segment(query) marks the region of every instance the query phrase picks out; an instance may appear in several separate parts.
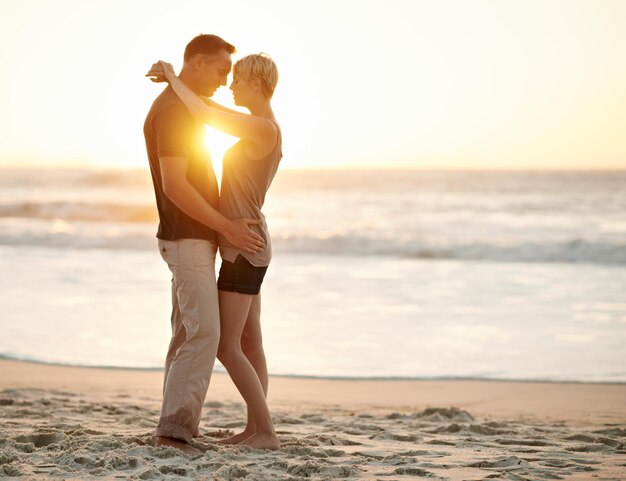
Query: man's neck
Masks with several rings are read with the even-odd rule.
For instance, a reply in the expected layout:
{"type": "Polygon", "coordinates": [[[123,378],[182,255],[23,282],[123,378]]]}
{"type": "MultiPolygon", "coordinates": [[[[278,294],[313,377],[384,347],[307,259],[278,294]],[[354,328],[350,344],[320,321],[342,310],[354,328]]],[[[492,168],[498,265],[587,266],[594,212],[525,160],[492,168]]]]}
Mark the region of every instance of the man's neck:
{"type": "Polygon", "coordinates": [[[188,87],[195,93],[198,94],[198,91],[197,86],[192,75],[188,72],[184,70],[182,70],[178,76],[179,79],[188,87]]]}

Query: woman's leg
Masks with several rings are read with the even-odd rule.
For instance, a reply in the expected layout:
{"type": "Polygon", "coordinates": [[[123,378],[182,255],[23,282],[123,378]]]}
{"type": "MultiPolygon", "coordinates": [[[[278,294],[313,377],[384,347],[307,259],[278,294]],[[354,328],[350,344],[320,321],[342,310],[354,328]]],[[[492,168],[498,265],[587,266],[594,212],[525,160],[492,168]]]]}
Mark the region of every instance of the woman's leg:
{"type": "Polygon", "coordinates": [[[267,396],[268,386],[268,373],[265,354],[263,349],[261,325],[260,323],[261,303],[261,296],[260,294],[253,297],[242,336],[242,348],[244,353],[254,368],[263,387],[265,396],[267,396]]]}
{"type": "Polygon", "coordinates": [[[227,370],[234,383],[244,399],[255,423],[255,433],[242,443],[253,447],[263,449],[278,449],[279,443],[275,433],[266,401],[263,386],[255,370],[243,352],[241,342],[243,331],[255,296],[220,290],[219,294],[220,316],[222,330],[218,352],[218,358],[227,370]]]}
{"type": "MultiPolygon", "coordinates": [[[[254,369],[262,386],[265,397],[267,398],[268,382],[268,373],[265,356],[262,344],[262,338],[260,322],[260,316],[261,302],[260,295],[253,296],[241,339],[241,347],[244,354],[254,369]]],[[[248,407],[247,412],[247,424],[244,431],[228,438],[218,441],[222,444],[237,444],[245,440],[256,433],[256,424],[252,412],[248,407]]]]}
{"type": "MultiPolygon", "coordinates": [[[[260,319],[261,305],[261,294],[253,297],[245,326],[242,335],[242,349],[245,355],[255,370],[262,386],[265,398],[267,398],[269,380],[265,354],[263,349],[260,319]]],[[[256,424],[252,413],[248,408],[248,420],[246,432],[254,433],[256,424]]]]}

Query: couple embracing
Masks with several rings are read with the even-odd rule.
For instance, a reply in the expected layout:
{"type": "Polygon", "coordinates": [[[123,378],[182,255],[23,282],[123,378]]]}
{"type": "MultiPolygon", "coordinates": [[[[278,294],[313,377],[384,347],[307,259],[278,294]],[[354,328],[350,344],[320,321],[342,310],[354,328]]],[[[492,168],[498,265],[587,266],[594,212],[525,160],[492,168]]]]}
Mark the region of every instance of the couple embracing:
{"type": "Polygon", "coordinates": [[[224,366],[247,404],[248,420],[244,431],[220,442],[227,444],[241,444],[260,449],[278,449],[280,445],[274,429],[266,401],[268,376],[260,325],[260,287],[271,258],[270,238],[261,208],[281,158],[281,132],[270,103],[278,78],[277,65],[265,54],[248,55],[235,63],[231,87],[235,104],[247,108],[251,115],[231,110],[209,99],[226,81],[231,69],[234,46],[215,35],[198,35],[185,48],[183,69],[177,77],[171,65],[164,62],[155,63],[146,76],[157,82],[169,82],[168,86],[154,101],[144,124],[144,133],[160,221],[157,234],[160,253],[172,273],[172,335],[166,358],[162,408],[155,434],[157,446],[166,444],[192,453],[191,439],[198,436],[201,412],[216,357],[224,366]],[[224,156],[221,193],[205,145],[205,124],[240,139],[224,156]],[[215,260],[218,247],[222,260],[217,281],[215,274],[215,260]]]}

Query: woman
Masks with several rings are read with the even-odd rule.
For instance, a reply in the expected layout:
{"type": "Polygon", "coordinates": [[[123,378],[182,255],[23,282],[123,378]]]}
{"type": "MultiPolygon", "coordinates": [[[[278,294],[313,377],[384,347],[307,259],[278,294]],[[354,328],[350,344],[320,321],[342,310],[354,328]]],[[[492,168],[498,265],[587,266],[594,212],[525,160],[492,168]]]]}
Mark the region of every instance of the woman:
{"type": "Polygon", "coordinates": [[[251,115],[228,109],[208,99],[199,97],[177,77],[171,65],[165,62],[154,64],[148,76],[164,77],[195,118],[223,132],[241,139],[224,155],[219,211],[230,219],[245,217],[257,219],[261,222],[252,228],[265,240],[265,250],[252,254],[238,249],[220,235],[219,246],[222,262],[218,279],[221,333],[218,356],[247,404],[248,416],[247,426],[243,432],[221,441],[225,444],[241,444],[260,449],[278,449],[280,445],[273,426],[266,400],[268,385],[268,375],[260,325],[260,287],[271,258],[271,242],[264,216],[261,211],[267,191],[273,179],[282,156],[281,145],[281,132],[271,107],[271,100],[278,78],[277,67],[270,57],[264,54],[255,54],[244,57],[234,65],[231,89],[236,105],[246,107],[251,115]]]}

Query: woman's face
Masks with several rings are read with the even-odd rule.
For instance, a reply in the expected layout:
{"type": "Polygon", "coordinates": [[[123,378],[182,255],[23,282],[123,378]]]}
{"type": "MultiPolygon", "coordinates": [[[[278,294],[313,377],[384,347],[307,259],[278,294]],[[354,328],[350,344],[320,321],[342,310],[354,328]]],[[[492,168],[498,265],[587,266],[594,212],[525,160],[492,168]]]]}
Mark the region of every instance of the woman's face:
{"type": "Polygon", "coordinates": [[[253,84],[240,75],[234,72],[232,82],[230,86],[230,90],[232,91],[235,105],[242,106],[247,106],[250,102],[257,94],[257,93],[253,84]]]}

